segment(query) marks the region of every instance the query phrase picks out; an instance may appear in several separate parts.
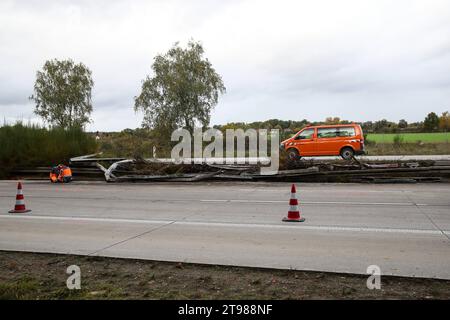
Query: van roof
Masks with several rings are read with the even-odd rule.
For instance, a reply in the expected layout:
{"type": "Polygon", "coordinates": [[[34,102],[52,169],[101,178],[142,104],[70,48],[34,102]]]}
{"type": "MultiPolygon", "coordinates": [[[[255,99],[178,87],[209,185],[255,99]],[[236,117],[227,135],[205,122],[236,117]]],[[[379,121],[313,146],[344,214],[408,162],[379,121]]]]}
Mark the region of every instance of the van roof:
{"type": "Polygon", "coordinates": [[[318,125],[311,125],[304,127],[307,128],[313,128],[330,127],[341,127],[356,126],[360,126],[359,124],[355,123],[350,123],[348,124],[336,124],[318,125]]]}

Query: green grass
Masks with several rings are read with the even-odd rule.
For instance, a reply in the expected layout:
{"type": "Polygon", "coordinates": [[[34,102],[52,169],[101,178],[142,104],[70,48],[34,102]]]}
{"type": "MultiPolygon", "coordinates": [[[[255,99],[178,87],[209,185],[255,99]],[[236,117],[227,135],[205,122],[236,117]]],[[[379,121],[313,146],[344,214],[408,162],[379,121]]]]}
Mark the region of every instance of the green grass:
{"type": "Polygon", "coordinates": [[[446,155],[450,154],[450,143],[403,143],[398,144],[392,143],[372,143],[366,145],[366,152],[370,155],[446,155]]]}
{"type": "Polygon", "coordinates": [[[30,277],[22,277],[17,281],[13,283],[0,283],[0,300],[11,300],[24,299],[28,299],[32,296],[34,292],[38,291],[39,287],[39,283],[34,279],[30,277]]]}
{"type": "Polygon", "coordinates": [[[382,143],[394,143],[394,138],[399,135],[402,139],[402,142],[407,143],[414,143],[418,142],[431,143],[450,143],[450,132],[438,132],[436,133],[406,133],[394,134],[396,133],[383,134],[379,133],[375,134],[367,134],[367,140],[371,142],[382,143]]]}
{"type": "Polygon", "coordinates": [[[23,125],[21,122],[14,125],[5,125],[0,128],[0,177],[6,176],[11,169],[22,167],[45,166],[56,165],[60,163],[67,163],[71,157],[93,153],[98,148],[94,137],[90,136],[79,129],[63,130],[65,129],[48,129],[35,125],[23,125]]]}

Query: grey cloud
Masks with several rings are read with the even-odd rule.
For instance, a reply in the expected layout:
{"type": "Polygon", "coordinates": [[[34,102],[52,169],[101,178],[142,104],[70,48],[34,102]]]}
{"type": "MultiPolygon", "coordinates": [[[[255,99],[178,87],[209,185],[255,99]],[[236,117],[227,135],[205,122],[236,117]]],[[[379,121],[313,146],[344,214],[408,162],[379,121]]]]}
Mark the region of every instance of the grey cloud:
{"type": "Polygon", "coordinates": [[[16,1],[0,1],[0,117],[10,119],[28,117],[34,119],[33,106],[27,98],[32,92],[35,74],[46,59],[70,57],[85,64],[92,70],[95,83],[93,94],[94,112],[91,130],[115,130],[139,126],[142,115],[133,112],[133,97],[139,94],[141,82],[150,71],[153,56],[166,50],[176,41],[184,43],[191,37],[204,43],[207,56],[224,79],[227,90],[211,117],[214,124],[230,121],[252,121],[272,118],[320,120],[329,115],[356,120],[375,120],[379,118],[421,120],[429,111],[442,112],[450,107],[450,4],[444,0],[427,1],[343,0],[338,4],[332,0],[265,1],[261,0],[199,1],[82,1],[16,1]]]}

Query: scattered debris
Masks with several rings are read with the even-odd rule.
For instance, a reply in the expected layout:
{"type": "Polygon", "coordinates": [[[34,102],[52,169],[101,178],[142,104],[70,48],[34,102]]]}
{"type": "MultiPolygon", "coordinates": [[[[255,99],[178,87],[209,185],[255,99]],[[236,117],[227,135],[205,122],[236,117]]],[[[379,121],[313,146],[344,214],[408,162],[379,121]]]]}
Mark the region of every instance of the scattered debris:
{"type": "Polygon", "coordinates": [[[421,165],[417,162],[409,162],[411,163],[407,163],[404,165],[410,168],[416,168],[420,166],[421,165]]]}
{"type": "Polygon", "coordinates": [[[402,165],[398,163],[393,163],[375,164],[366,164],[368,163],[364,164],[364,167],[371,169],[381,169],[394,168],[398,168],[402,165]]]}
{"type": "MultiPolygon", "coordinates": [[[[261,168],[266,165],[267,159],[254,159],[249,163],[239,164],[215,163],[209,159],[198,159],[193,163],[176,163],[171,159],[136,159],[114,158],[101,158],[99,154],[92,154],[71,159],[70,164],[72,168],[74,179],[104,179],[108,182],[147,181],[195,182],[195,181],[216,180],[269,181],[312,182],[346,182],[389,183],[442,182],[450,181],[450,161],[444,160],[438,160],[404,161],[400,160],[382,161],[373,161],[356,159],[327,161],[314,159],[301,159],[294,162],[286,162],[280,159],[280,170],[273,175],[261,174],[261,168]]],[[[25,168],[15,170],[14,174],[18,177],[25,177],[41,176],[48,173],[49,168],[45,167],[25,168]]]]}

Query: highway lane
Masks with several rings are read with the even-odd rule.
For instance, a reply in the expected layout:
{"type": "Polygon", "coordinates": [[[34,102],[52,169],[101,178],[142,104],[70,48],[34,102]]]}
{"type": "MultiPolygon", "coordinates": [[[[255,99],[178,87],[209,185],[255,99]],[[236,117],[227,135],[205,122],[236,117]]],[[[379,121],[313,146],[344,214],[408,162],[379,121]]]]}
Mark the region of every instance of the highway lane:
{"type": "Polygon", "coordinates": [[[444,278],[450,280],[450,184],[382,185],[354,184],[297,184],[302,212],[307,221],[301,224],[288,224],[280,221],[287,211],[290,188],[289,183],[200,183],[108,184],[101,182],[81,182],[65,185],[52,185],[46,182],[25,182],[24,189],[27,206],[33,210],[30,215],[13,215],[6,213],[14,206],[15,181],[0,181],[0,249],[81,254],[177,261],[341,272],[364,273],[369,264],[378,264],[384,274],[444,278]]]}

